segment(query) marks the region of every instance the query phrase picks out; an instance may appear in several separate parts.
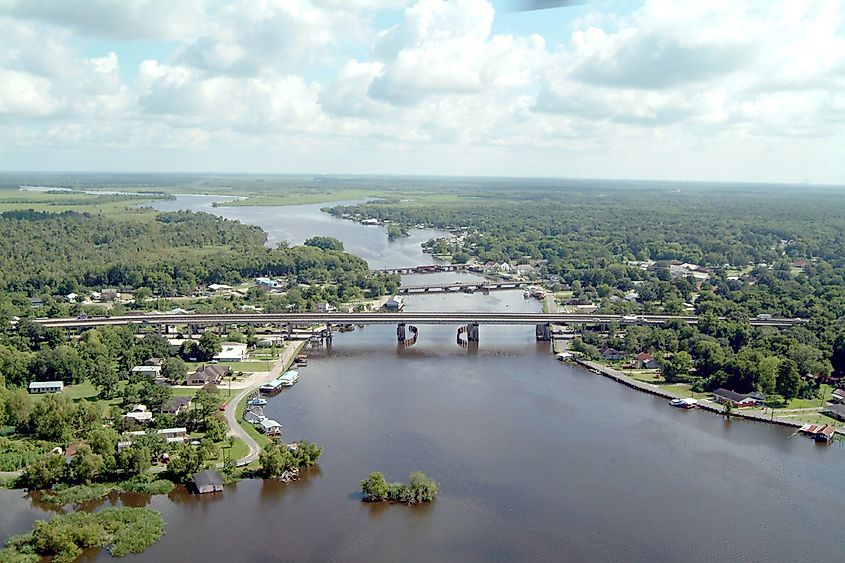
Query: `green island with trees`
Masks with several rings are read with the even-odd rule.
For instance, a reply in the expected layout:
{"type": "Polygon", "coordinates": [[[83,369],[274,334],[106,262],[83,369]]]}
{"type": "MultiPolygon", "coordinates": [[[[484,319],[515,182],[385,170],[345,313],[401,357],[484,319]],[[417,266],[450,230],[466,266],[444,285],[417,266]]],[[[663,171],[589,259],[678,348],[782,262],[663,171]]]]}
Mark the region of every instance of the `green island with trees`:
{"type": "Polygon", "coordinates": [[[57,563],[70,563],[81,555],[83,549],[96,547],[107,548],[113,557],[120,557],[133,553],[140,553],[159,539],[164,532],[164,523],[158,511],[147,508],[123,507],[105,509],[99,512],[77,512],[66,515],[57,515],[46,521],[37,521],[30,532],[8,538],[4,548],[0,549],[0,561],[21,562],[37,562],[46,557],[57,563]]]}
{"type": "Polygon", "coordinates": [[[364,502],[378,502],[389,501],[406,504],[416,504],[433,501],[437,495],[438,487],[436,483],[422,472],[411,472],[408,483],[388,483],[382,473],[374,471],[366,479],[361,482],[361,486],[364,502]]]}

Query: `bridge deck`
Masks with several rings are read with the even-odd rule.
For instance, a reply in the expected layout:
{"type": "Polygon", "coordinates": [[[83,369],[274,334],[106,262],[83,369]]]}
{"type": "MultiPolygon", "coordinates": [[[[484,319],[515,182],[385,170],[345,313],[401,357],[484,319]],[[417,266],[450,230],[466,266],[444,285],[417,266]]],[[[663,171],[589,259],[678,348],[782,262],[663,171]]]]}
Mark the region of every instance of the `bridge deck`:
{"type": "MultiPolygon", "coordinates": [[[[633,318],[620,315],[591,314],[540,313],[464,312],[403,312],[352,313],[254,313],[159,315],[129,315],[81,319],[77,318],[38,319],[33,322],[49,327],[82,328],[113,325],[167,325],[278,324],[306,325],[322,323],[331,324],[464,324],[473,323],[511,325],[552,324],[607,324],[615,322],[624,325],[639,325],[662,324],[676,319],[689,324],[697,324],[698,316],[658,315],[643,315],[633,318]]],[[[756,326],[787,327],[806,323],[806,319],[750,319],[749,324],[756,326]]]]}

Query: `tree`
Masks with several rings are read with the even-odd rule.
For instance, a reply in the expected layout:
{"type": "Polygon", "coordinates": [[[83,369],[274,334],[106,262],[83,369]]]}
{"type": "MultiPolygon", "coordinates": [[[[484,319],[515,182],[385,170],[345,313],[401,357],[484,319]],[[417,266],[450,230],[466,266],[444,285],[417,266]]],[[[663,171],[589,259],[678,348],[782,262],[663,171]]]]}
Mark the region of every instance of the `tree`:
{"type": "Polygon", "coordinates": [[[674,354],[669,360],[662,362],[661,371],[667,382],[673,382],[685,380],[693,366],[692,358],[688,352],[681,351],[674,354]]]}
{"type": "Polygon", "coordinates": [[[197,341],[186,339],[182,344],[179,351],[179,356],[186,360],[193,361],[200,357],[200,353],[197,341]]]}
{"type": "Polygon", "coordinates": [[[161,374],[167,381],[169,383],[173,385],[184,384],[187,373],[187,366],[181,358],[173,356],[175,357],[168,357],[162,365],[161,374]]]}
{"type": "Polygon", "coordinates": [[[37,459],[28,465],[24,470],[22,474],[22,480],[25,486],[36,489],[47,488],[58,482],[62,477],[64,473],[66,465],[64,457],[60,454],[50,453],[37,459]]]}
{"type": "Polygon", "coordinates": [[[168,465],[169,470],[175,478],[184,483],[190,481],[195,473],[201,470],[205,461],[202,456],[199,449],[187,444],[183,444],[178,447],[175,452],[168,465]]]}
{"type": "Polygon", "coordinates": [[[73,457],[67,467],[68,481],[81,484],[88,484],[95,480],[104,468],[104,461],[102,456],[93,452],[92,448],[87,445],[82,445],[73,457]]]}
{"type": "Polygon", "coordinates": [[[325,251],[335,251],[342,252],[344,249],[344,245],[341,241],[333,237],[315,236],[304,241],[304,245],[318,248],[325,251]]]}
{"type": "Polygon", "coordinates": [[[201,361],[209,361],[217,354],[222,351],[222,346],[219,337],[210,330],[204,332],[198,344],[198,356],[201,361]]]}
{"type": "Polygon", "coordinates": [[[778,370],[780,363],[780,359],[776,356],[766,356],[760,360],[758,370],[757,388],[763,393],[768,395],[775,392],[778,370]]]}
{"type": "Polygon", "coordinates": [[[361,482],[362,492],[364,496],[364,500],[374,502],[379,502],[387,499],[389,487],[384,476],[381,472],[375,471],[370,474],[367,478],[361,482]]]}
{"type": "Polygon", "coordinates": [[[293,456],[290,451],[286,446],[283,447],[271,441],[263,447],[262,451],[259,455],[259,463],[261,467],[261,474],[266,478],[276,478],[281,476],[295,467],[293,456]]]}
{"type": "Polygon", "coordinates": [[[831,360],[832,366],[834,371],[837,376],[841,376],[845,375],[845,332],[841,332],[836,338],[833,344],[831,360]]]}
{"type": "Polygon", "coordinates": [[[216,417],[211,417],[206,422],[206,437],[210,439],[214,442],[221,442],[226,438],[227,426],[223,421],[216,417]]]}
{"type": "Polygon", "coordinates": [[[797,396],[801,384],[801,380],[796,363],[790,359],[786,359],[780,362],[778,369],[776,383],[776,389],[778,393],[784,397],[787,401],[797,396]]]}
{"type": "Polygon", "coordinates": [[[116,459],[117,468],[126,474],[131,476],[140,474],[151,466],[151,453],[147,447],[134,444],[129,447],[121,450],[116,459]]]}
{"type": "Polygon", "coordinates": [[[67,396],[55,394],[49,394],[36,404],[30,418],[30,426],[37,437],[44,440],[67,443],[73,438],[75,427],[76,406],[67,396]]]}

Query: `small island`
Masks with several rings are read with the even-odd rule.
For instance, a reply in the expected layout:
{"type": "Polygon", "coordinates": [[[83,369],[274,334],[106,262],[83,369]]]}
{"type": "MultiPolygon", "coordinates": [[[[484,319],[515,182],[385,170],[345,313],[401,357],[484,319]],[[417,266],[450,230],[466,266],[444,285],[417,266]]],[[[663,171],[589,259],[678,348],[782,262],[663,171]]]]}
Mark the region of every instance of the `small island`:
{"type": "Polygon", "coordinates": [[[411,236],[410,235],[408,228],[401,224],[397,223],[391,223],[387,225],[387,233],[389,240],[411,236]]]}
{"type": "Polygon", "coordinates": [[[388,483],[382,473],[377,471],[371,473],[361,484],[365,502],[378,502],[389,501],[409,504],[417,504],[434,500],[438,490],[436,482],[421,472],[415,472],[411,473],[408,484],[398,483],[388,483]]]}

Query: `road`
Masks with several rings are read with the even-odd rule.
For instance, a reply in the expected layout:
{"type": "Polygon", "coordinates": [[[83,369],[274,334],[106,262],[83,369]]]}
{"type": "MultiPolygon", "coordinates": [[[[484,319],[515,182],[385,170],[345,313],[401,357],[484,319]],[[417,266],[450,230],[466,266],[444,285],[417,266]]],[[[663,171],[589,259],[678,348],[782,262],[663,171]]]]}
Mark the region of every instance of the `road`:
{"type": "Polygon", "coordinates": [[[229,400],[225,413],[225,419],[229,427],[229,435],[241,439],[247,444],[250,453],[236,461],[240,465],[250,463],[259,457],[261,447],[240,424],[237,418],[238,404],[266,382],[278,377],[292,362],[303,346],[305,342],[291,342],[283,351],[280,357],[271,370],[261,377],[253,380],[250,385],[242,389],[239,393],[229,400]]]}

